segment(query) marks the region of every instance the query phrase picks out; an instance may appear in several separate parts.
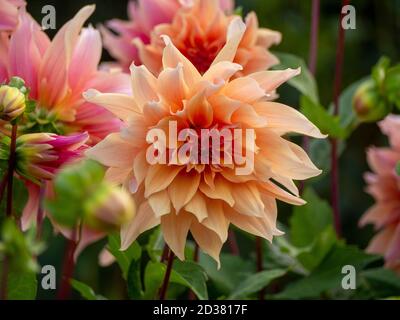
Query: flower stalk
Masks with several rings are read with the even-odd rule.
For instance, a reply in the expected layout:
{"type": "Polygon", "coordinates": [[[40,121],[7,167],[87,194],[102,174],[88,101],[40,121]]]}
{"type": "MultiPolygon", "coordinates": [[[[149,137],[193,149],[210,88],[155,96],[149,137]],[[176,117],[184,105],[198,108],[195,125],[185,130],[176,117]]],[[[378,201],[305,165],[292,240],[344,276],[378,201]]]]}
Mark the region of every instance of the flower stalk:
{"type": "MultiPolygon", "coordinates": [[[[338,147],[338,143],[337,139],[332,138],[331,141],[331,202],[333,210],[336,233],[339,237],[341,234],[340,204],[339,187],[339,170],[338,147]]],[[[344,56],[344,51],[345,31],[342,26],[343,13],[341,13],[339,23],[339,34],[337,46],[336,59],[335,77],[334,84],[334,114],[335,116],[339,115],[340,108],[339,101],[340,93],[342,85],[342,79],[344,56]]],[[[342,7],[347,5],[351,2],[348,0],[342,0],[342,7]]]]}
{"type": "Polygon", "coordinates": [[[7,217],[11,217],[13,212],[12,213],[13,207],[13,185],[14,173],[16,162],[16,154],[15,152],[16,148],[17,132],[18,128],[17,124],[14,123],[12,126],[11,138],[10,149],[9,163],[8,167],[7,184],[7,196],[6,213],[7,217]]]}
{"type": "Polygon", "coordinates": [[[172,270],[173,263],[175,255],[174,254],[172,251],[173,250],[168,249],[169,253],[167,263],[167,267],[165,275],[162,286],[160,290],[159,300],[165,300],[171,274],[172,270]]]}

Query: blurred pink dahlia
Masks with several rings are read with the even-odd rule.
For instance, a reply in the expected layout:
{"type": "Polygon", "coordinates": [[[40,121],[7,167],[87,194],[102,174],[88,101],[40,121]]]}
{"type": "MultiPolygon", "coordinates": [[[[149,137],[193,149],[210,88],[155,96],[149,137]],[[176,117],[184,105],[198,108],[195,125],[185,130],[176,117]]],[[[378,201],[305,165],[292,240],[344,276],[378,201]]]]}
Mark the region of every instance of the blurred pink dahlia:
{"type": "Polygon", "coordinates": [[[268,51],[269,47],[281,41],[281,34],[275,31],[259,28],[257,16],[253,11],[246,18],[246,29],[242,28],[241,33],[233,28],[240,26],[233,21],[240,17],[225,12],[221,9],[216,0],[194,0],[192,5],[181,8],[170,23],[161,24],[155,27],[151,35],[150,43],[146,44],[139,38],[133,39],[138,48],[140,61],[156,76],[162,69],[162,54],[164,46],[161,36],[165,35],[169,36],[178,50],[188,58],[202,75],[208,70],[213,62],[220,61],[220,57],[227,55],[222,50],[233,35],[238,36],[237,46],[234,51],[233,61],[244,67],[235,76],[247,75],[259,71],[265,70],[278,63],[278,59],[268,51]]]}
{"type": "Polygon", "coordinates": [[[378,124],[383,132],[389,137],[390,147],[379,148],[371,147],[367,153],[367,160],[373,172],[365,174],[365,179],[368,185],[367,192],[374,198],[376,202],[364,215],[360,221],[360,225],[373,224],[375,228],[379,231],[372,240],[367,248],[367,252],[384,255],[387,267],[396,270],[400,272],[400,177],[396,172],[396,166],[400,159],[400,116],[390,115],[378,124]]]}
{"type": "Polygon", "coordinates": [[[95,144],[111,132],[119,130],[121,122],[108,111],[91,103],[87,103],[82,97],[82,93],[89,88],[95,88],[112,92],[129,92],[129,77],[121,73],[110,73],[98,70],[102,49],[101,38],[99,32],[91,27],[82,29],[83,24],[94,11],[95,6],[86,6],[70,21],[63,26],[51,42],[47,36],[29,14],[24,11],[19,14],[20,22],[11,36],[1,34],[0,41],[0,82],[7,82],[12,76],[18,76],[23,79],[30,90],[30,99],[37,101],[37,110],[29,117],[30,123],[26,124],[31,133],[39,131],[34,129],[35,125],[46,123],[52,124],[43,131],[50,131],[61,134],[68,134],[76,132],[88,132],[90,136],[90,143],[95,144]]]}
{"type": "Polygon", "coordinates": [[[18,12],[20,7],[24,7],[26,4],[24,0],[0,0],[0,31],[11,31],[15,29],[18,23],[18,12]]]}

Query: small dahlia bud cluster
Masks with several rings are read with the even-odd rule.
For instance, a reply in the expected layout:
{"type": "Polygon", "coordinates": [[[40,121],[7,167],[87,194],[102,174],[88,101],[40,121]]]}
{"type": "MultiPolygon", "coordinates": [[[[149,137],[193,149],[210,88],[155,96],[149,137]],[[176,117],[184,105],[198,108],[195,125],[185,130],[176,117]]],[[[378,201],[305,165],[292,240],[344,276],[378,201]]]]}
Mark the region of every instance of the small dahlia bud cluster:
{"type": "Polygon", "coordinates": [[[25,101],[26,99],[25,94],[18,89],[18,88],[7,85],[2,85],[0,88],[0,119],[7,121],[12,121],[24,113],[26,105],[25,101]]]}
{"type": "Polygon", "coordinates": [[[116,230],[126,223],[133,219],[135,212],[135,207],[131,195],[123,189],[111,186],[107,184],[102,184],[84,204],[84,220],[86,225],[95,230],[99,230],[108,232],[116,230]]]}
{"type": "MultiPolygon", "coordinates": [[[[38,133],[34,134],[25,134],[17,138],[16,145],[16,172],[20,175],[29,180],[38,183],[43,180],[51,180],[58,169],[63,165],[81,157],[86,147],[84,145],[88,138],[88,133],[77,134],[69,136],[62,136],[54,134],[44,133],[38,133]]],[[[1,144],[1,150],[0,154],[2,159],[8,159],[10,141],[10,137],[4,137],[1,144]]]]}
{"type": "Polygon", "coordinates": [[[357,90],[354,96],[353,101],[353,108],[359,120],[366,122],[374,122],[382,119],[391,112],[391,105],[382,97],[374,80],[370,79],[361,84],[357,90]]]}

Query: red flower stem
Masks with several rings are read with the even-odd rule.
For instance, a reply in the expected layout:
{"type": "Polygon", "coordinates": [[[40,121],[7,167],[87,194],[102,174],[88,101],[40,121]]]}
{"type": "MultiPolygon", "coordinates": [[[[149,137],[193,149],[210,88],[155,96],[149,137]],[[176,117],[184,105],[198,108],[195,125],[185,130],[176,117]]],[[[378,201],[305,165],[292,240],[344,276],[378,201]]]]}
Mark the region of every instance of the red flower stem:
{"type": "MultiPolygon", "coordinates": [[[[338,140],[332,137],[331,142],[331,200],[333,211],[336,232],[338,236],[341,236],[340,202],[339,177],[338,140]]],[[[337,46],[336,57],[336,62],[334,86],[334,115],[339,115],[340,108],[339,101],[340,93],[342,85],[342,78],[344,58],[344,51],[345,31],[342,27],[342,20],[345,14],[341,13],[339,23],[339,34],[337,46]]],[[[342,6],[348,5],[351,2],[348,0],[342,0],[342,6]]]]}
{"type": "MultiPolygon", "coordinates": [[[[195,244],[194,253],[193,257],[193,261],[197,263],[199,259],[199,246],[196,242],[195,244]]],[[[196,297],[193,291],[190,290],[189,295],[189,300],[195,300],[196,298],[196,297]]]]}
{"type": "Polygon", "coordinates": [[[2,201],[4,196],[5,191],[7,186],[8,178],[8,171],[6,171],[0,183],[0,205],[2,201]]]}
{"type": "Polygon", "coordinates": [[[6,214],[7,217],[11,217],[13,213],[13,183],[14,173],[16,162],[16,156],[15,152],[16,148],[17,130],[18,129],[17,124],[13,124],[12,127],[11,137],[10,150],[9,162],[8,169],[8,174],[7,193],[6,214]]]}
{"type": "MultiPolygon", "coordinates": [[[[314,77],[316,74],[317,67],[318,49],[318,38],[319,32],[320,10],[320,0],[312,0],[311,17],[311,24],[310,41],[309,56],[308,67],[310,72],[314,77]]],[[[303,138],[303,147],[308,154],[309,150],[309,137],[305,136],[303,138]]]]}
{"type": "Polygon", "coordinates": [[[172,267],[175,255],[174,254],[171,249],[170,251],[169,249],[169,254],[167,263],[167,267],[165,275],[162,286],[160,292],[159,299],[161,300],[165,300],[168,287],[171,274],[172,270],[172,267]]]}
{"type": "MultiPolygon", "coordinates": [[[[256,254],[257,268],[257,272],[259,272],[263,271],[263,239],[260,237],[256,237],[256,254]]],[[[263,288],[259,293],[259,300],[263,301],[265,296],[265,288],[263,288]]]]}
{"type": "Polygon", "coordinates": [[[234,230],[229,230],[228,235],[228,242],[230,249],[231,253],[236,256],[239,256],[240,254],[239,246],[238,246],[235,234],[233,231],[234,230]]]}
{"type": "Polygon", "coordinates": [[[71,239],[68,240],[67,245],[66,252],[65,250],[64,256],[62,276],[60,289],[58,293],[58,300],[66,300],[70,296],[71,290],[71,285],[70,281],[73,276],[75,266],[75,262],[74,257],[75,251],[80,240],[81,228],[74,227],[73,232],[71,239]],[[78,228],[79,228],[79,238],[76,240],[77,236],[78,228]]]}
{"type": "Polygon", "coordinates": [[[165,243],[163,250],[160,260],[160,262],[162,262],[166,261],[168,257],[169,249],[167,245],[165,243]]]}

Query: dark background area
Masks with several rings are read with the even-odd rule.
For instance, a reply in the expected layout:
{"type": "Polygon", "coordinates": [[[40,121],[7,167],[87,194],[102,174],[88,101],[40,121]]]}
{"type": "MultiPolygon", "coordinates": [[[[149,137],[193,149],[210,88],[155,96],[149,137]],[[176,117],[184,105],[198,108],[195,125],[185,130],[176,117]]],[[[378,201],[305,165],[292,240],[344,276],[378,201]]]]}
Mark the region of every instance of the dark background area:
{"type": "MultiPolygon", "coordinates": [[[[400,0],[358,0],[350,2],[356,8],[357,20],[356,30],[347,30],[343,82],[343,88],[370,73],[371,68],[383,54],[390,57],[394,63],[399,62],[400,44],[400,0]]],[[[365,151],[368,146],[385,144],[386,140],[380,133],[376,125],[362,125],[352,136],[340,162],[341,205],[344,235],[347,241],[365,247],[371,235],[371,228],[358,229],[357,224],[358,219],[372,203],[372,199],[364,192],[363,173],[368,170],[365,157],[365,151]]],[[[279,30],[283,35],[283,42],[274,50],[295,54],[308,60],[310,26],[311,22],[311,0],[236,0],[237,5],[243,6],[244,13],[254,10],[259,18],[261,26],[279,30]]],[[[321,0],[321,13],[318,62],[316,78],[319,87],[322,105],[328,106],[332,98],[338,23],[341,1],[335,0],[321,0]]],[[[28,0],[28,11],[40,22],[43,16],[41,10],[44,5],[54,5],[56,9],[57,30],[76,13],[83,5],[96,3],[97,7],[89,22],[95,26],[113,18],[126,19],[127,0],[82,0],[78,1],[28,0]]],[[[79,259],[78,278],[93,286],[94,289],[106,293],[109,298],[120,298],[123,291],[117,268],[98,268],[96,264],[98,253],[104,243],[99,243],[86,250],[79,259]]],[[[60,267],[64,241],[49,234],[54,240],[41,262],[60,267]]],[[[281,100],[295,107],[298,103],[298,94],[293,90],[285,86],[281,91],[281,100]]],[[[329,199],[329,183],[325,183],[318,191],[324,198],[329,199]]],[[[279,218],[285,222],[290,212],[290,207],[283,206],[279,218]]],[[[111,60],[110,56],[104,51],[103,60],[111,60]]],[[[43,298],[51,297],[50,293],[40,292],[43,298]]],[[[49,31],[50,36],[54,35],[54,31],[49,31]]]]}

